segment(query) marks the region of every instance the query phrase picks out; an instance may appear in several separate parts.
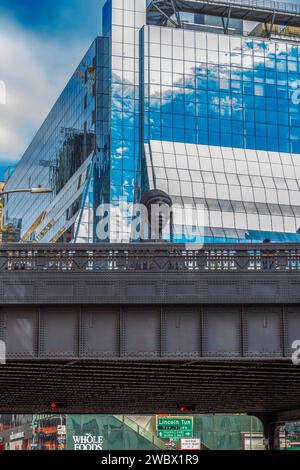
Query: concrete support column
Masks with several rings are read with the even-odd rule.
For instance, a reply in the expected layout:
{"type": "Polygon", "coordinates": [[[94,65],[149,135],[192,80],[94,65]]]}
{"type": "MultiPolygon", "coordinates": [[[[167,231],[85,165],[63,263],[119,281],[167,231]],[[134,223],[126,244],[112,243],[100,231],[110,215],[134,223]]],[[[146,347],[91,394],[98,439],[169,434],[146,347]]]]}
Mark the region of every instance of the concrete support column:
{"type": "Polygon", "coordinates": [[[265,441],[266,450],[279,450],[280,446],[280,435],[279,424],[276,420],[275,414],[270,413],[263,413],[254,415],[259,419],[260,419],[263,425],[263,430],[265,441]]]}

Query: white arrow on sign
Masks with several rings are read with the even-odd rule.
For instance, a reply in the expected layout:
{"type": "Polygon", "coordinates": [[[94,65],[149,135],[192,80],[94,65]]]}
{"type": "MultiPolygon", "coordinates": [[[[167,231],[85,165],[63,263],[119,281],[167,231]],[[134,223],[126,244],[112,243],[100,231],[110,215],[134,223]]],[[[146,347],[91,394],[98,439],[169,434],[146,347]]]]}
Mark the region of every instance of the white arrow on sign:
{"type": "Polygon", "coordinates": [[[171,442],[164,444],[169,447],[170,446],[171,447],[175,447],[176,446],[175,442],[171,442]]]}

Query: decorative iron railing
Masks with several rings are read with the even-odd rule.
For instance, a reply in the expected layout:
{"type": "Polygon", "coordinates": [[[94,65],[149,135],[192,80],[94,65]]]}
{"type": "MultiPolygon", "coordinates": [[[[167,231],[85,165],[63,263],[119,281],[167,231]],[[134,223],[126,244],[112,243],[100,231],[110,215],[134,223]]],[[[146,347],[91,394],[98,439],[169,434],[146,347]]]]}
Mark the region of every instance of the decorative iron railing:
{"type": "Polygon", "coordinates": [[[200,250],[188,250],[185,245],[173,244],[158,244],[144,243],[142,244],[99,244],[83,245],[79,244],[31,245],[10,244],[0,246],[0,272],[15,271],[46,272],[133,272],[176,272],[180,271],[189,272],[266,272],[285,272],[300,271],[300,244],[239,244],[206,245],[200,250]]]}

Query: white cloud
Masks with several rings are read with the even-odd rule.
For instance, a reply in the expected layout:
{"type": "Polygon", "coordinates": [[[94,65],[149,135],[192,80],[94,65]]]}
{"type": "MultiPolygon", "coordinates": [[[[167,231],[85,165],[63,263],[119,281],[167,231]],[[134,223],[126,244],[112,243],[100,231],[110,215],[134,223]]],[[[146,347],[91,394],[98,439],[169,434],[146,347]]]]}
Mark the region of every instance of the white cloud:
{"type": "Polygon", "coordinates": [[[47,39],[42,39],[13,22],[0,20],[0,80],[6,84],[6,105],[0,105],[0,162],[13,163],[19,160],[69,79],[89,45],[87,41],[83,42],[80,36],[75,41],[66,43],[60,42],[59,38],[47,39]]]}
{"type": "Polygon", "coordinates": [[[0,80],[0,105],[5,105],[6,103],[6,85],[4,81],[2,80],[0,80]]]}

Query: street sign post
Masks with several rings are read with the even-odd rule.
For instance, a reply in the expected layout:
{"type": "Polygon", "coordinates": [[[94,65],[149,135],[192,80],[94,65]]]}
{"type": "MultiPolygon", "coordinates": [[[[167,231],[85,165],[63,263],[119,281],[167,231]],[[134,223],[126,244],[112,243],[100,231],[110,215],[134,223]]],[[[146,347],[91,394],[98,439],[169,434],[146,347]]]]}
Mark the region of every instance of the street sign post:
{"type": "Polygon", "coordinates": [[[163,417],[157,416],[156,423],[157,437],[161,439],[171,439],[177,442],[182,438],[193,438],[193,417],[163,417]]]}

